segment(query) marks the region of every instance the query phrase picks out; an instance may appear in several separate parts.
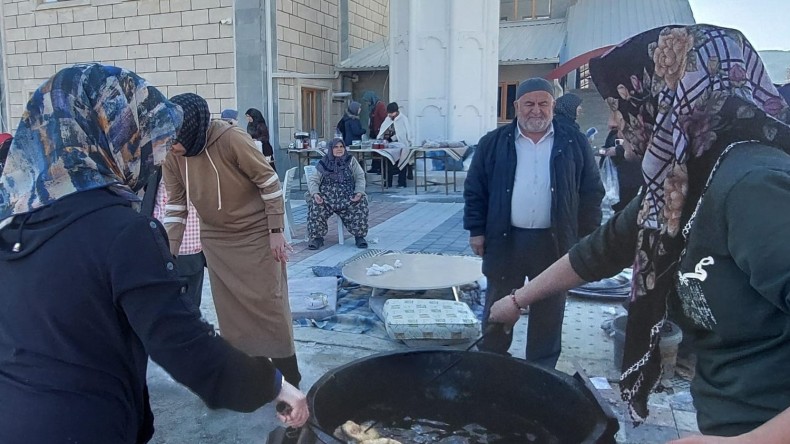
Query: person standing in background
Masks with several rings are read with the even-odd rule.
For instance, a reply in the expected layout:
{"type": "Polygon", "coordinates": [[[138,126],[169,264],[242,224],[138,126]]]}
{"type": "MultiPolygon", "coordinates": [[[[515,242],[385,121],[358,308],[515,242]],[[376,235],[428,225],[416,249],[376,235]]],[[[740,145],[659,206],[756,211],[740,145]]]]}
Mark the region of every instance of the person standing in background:
{"type": "MultiPolygon", "coordinates": [[[[485,301],[484,330],[487,326],[492,304],[501,299],[513,303],[511,290],[522,287],[526,277],[533,279],[573,246],[582,237],[590,233],[600,225],[602,213],[600,204],[604,195],[604,190],[588,139],[573,126],[553,118],[554,106],[553,85],[541,77],[522,81],[517,88],[515,105],[516,117],[512,123],[489,132],[479,142],[464,185],[464,228],[470,232],[470,245],[474,253],[483,258],[483,271],[489,282],[485,301]]],[[[526,351],[526,360],[553,369],[560,355],[566,293],[557,293],[554,297],[530,306],[526,351]]],[[[488,334],[480,346],[481,350],[507,355],[512,341],[512,331],[497,329],[488,334]]]]}
{"type": "Polygon", "coordinates": [[[173,146],[173,155],[166,158],[163,169],[169,199],[165,219],[171,252],[178,254],[186,225],[187,202],[192,202],[200,215],[201,241],[208,265],[212,293],[222,334],[229,342],[249,355],[273,362],[288,382],[298,387],[301,378],[295,353],[291,312],[289,303],[286,264],[291,247],[284,239],[284,209],[283,192],[277,175],[244,131],[221,120],[212,120],[206,100],[195,94],[187,93],[172,97],[171,101],[180,106],[184,113],[184,123],[173,146]]]}
{"type": "Polygon", "coordinates": [[[234,109],[225,109],[221,112],[221,116],[220,118],[233,125],[237,125],[238,123],[238,111],[234,109]]]}
{"type": "MultiPolygon", "coordinates": [[[[176,257],[176,261],[180,277],[186,280],[187,285],[186,294],[187,298],[195,303],[196,307],[200,307],[202,299],[202,293],[206,260],[201,248],[199,218],[193,205],[188,202],[188,213],[183,241],[176,257]]],[[[148,180],[142,202],[140,213],[155,218],[164,224],[166,222],[165,213],[168,206],[168,197],[165,184],[162,175],[161,167],[157,167],[148,180]]]]}
{"type": "Polygon", "coordinates": [[[639,190],[644,184],[644,179],[641,166],[641,159],[631,152],[624,149],[622,140],[617,138],[618,132],[617,126],[610,117],[609,127],[610,131],[605,142],[601,154],[607,157],[611,157],[617,171],[619,190],[619,200],[617,204],[612,205],[612,210],[616,212],[623,210],[628,204],[633,199],[637,196],[639,190]]]}
{"type": "Polygon", "coordinates": [[[250,108],[245,113],[248,123],[247,128],[247,132],[253,139],[261,144],[260,149],[272,168],[276,171],[273,147],[272,146],[269,141],[269,132],[268,127],[262,113],[258,109],[250,108]]]}
{"type": "MultiPolygon", "coordinates": [[[[368,126],[369,128],[369,137],[372,139],[376,139],[379,133],[382,124],[387,117],[386,104],[372,91],[366,91],[363,95],[363,101],[368,104],[370,109],[368,126]]],[[[373,159],[371,162],[371,169],[366,172],[376,174],[381,174],[381,159],[373,159]]]]}
{"type": "Polygon", "coordinates": [[[360,140],[359,138],[366,133],[360,123],[359,115],[361,111],[361,103],[353,101],[350,102],[344,115],[338,123],[337,128],[341,135],[346,148],[352,145],[353,140],[360,140]]]}
{"type": "Polygon", "coordinates": [[[578,95],[571,93],[567,93],[556,99],[555,110],[555,118],[562,123],[575,127],[578,131],[580,128],[577,119],[582,110],[582,99],[578,95]]]}
{"type": "MultiPolygon", "coordinates": [[[[412,140],[408,118],[399,111],[399,106],[395,101],[387,105],[387,117],[381,125],[377,139],[383,139],[391,143],[396,142],[402,143],[407,148],[411,146],[412,140]]],[[[392,168],[387,179],[388,186],[392,187],[392,180],[396,172],[398,176],[397,188],[404,188],[408,185],[406,183],[407,177],[411,180],[412,165],[405,165],[402,169],[392,168]]]]}

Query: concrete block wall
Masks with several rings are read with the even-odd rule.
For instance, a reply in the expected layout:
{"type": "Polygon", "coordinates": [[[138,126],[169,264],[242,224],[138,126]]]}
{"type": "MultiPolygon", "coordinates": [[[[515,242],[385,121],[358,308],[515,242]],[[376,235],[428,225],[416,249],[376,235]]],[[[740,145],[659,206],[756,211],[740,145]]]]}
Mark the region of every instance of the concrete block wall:
{"type": "Polygon", "coordinates": [[[371,43],[378,42],[388,37],[389,13],[388,0],[348,0],[349,32],[349,50],[353,52],[367,46],[371,43]]]}
{"type": "Polygon", "coordinates": [[[212,112],[219,113],[222,109],[235,107],[234,39],[232,20],[227,25],[219,22],[233,18],[233,0],[70,0],[53,3],[42,3],[36,0],[3,0],[5,59],[9,95],[11,126],[15,127],[30,94],[44,81],[60,69],[72,64],[93,61],[112,64],[133,70],[170,96],[185,92],[198,93],[208,100],[212,112]]]}

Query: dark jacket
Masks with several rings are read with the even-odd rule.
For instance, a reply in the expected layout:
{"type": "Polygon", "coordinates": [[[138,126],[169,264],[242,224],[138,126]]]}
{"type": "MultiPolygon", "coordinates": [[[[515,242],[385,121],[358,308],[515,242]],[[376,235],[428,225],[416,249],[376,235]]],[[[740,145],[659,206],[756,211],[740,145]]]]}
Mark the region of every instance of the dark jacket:
{"type": "MultiPolygon", "coordinates": [[[[700,430],[705,434],[732,436],[748,432],[790,407],[790,378],[785,374],[790,365],[790,206],[790,156],[776,148],[754,143],[736,147],[725,157],[705,193],[690,232],[678,273],[685,275],[685,284],[678,278],[679,301],[670,301],[681,306],[683,330],[697,354],[696,374],[691,385],[700,430]]],[[[633,263],[638,230],[637,216],[641,206],[638,196],[622,212],[618,213],[597,231],[577,244],[569,253],[570,262],[577,274],[588,281],[595,281],[615,274],[633,263]]]]}
{"type": "Polygon", "coordinates": [[[621,145],[616,145],[618,130],[611,130],[607,137],[603,148],[607,148],[614,147],[616,153],[612,160],[617,170],[620,190],[633,189],[637,189],[644,185],[644,180],[640,160],[629,160],[625,158],[625,148],[621,145]]]}
{"type": "MultiPolygon", "coordinates": [[[[559,255],[565,254],[581,237],[590,233],[600,225],[602,212],[600,206],[604,191],[590,145],[586,137],[576,129],[554,120],[554,143],[551,155],[551,169],[550,173],[552,196],[551,218],[553,234],[559,255]]],[[[515,143],[516,119],[512,123],[491,131],[480,139],[464,185],[464,228],[470,231],[470,236],[486,235],[486,250],[507,242],[511,227],[511,202],[517,162],[515,143]]]]}
{"type": "Polygon", "coordinates": [[[349,148],[354,140],[360,140],[361,136],[367,132],[362,127],[359,118],[350,116],[346,112],[342,118],[338,123],[337,127],[343,137],[344,144],[349,148]]]}
{"type": "Polygon", "coordinates": [[[70,195],[43,209],[16,218],[12,224],[0,231],[0,392],[0,442],[5,444],[26,443],[146,443],[153,435],[153,417],[148,401],[146,370],[149,356],[171,375],[203,399],[210,407],[252,411],[274,398],[281,387],[272,364],[246,356],[215,334],[213,328],[201,320],[197,307],[183,297],[184,290],[160,223],[133,210],[128,202],[104,188],[70,195]],[[16,242],[22,247],[18,253],[11,251],[16,242]]]}
{"type": "Polygon", "coordinates": [[[260,121],[254,121],[249,123],[246,130],[253,140],[260,141],[262,144],[262,151],[265,156],[273,156],[273,148],[269,140],[269,131],[265,119],[260,121]]]}

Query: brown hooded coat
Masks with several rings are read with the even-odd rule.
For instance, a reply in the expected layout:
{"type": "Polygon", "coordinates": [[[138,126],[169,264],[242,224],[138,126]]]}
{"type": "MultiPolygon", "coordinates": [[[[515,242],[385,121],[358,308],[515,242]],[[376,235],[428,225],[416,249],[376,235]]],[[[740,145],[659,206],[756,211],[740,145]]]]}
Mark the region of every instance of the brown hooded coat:
{"type": "Polygon", "coordinates": [[[170,241],[170,251],[177,255],[183,235],[187,213],[186,202],[190,199],[200,217],[201,239],[208,266],[211,285],[221,333],[229,342],[249,355],[282,358],[292,356],[295,352],[285,264],[275,261],[269,245],[269,229],[283,227],[284,206],[281,186],[278,177],[249,136],[242,130],[223,121],[213,121],[209,127],[206,148],[194,157],[168,156],[163,166],[164,178],[169,198],[164,222],[170,241]]]}

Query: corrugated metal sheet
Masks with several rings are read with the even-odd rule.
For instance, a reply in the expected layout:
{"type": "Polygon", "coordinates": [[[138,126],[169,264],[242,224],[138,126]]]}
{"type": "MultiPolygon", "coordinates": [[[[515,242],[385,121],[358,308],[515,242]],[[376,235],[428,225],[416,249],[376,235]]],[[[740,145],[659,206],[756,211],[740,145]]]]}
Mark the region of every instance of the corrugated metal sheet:
{"type": "MultiPolygon", "coordinates": [[[[566,22],[562,18],[552,20],[542,20],[501,23],[499,33],[499,60],[502,65],[514,64],[558,63],[560,52],[565,40],[566,22]]],[[[388,42],[385,40],[356,51],[338,65],[338,71],[360,71],[387,70],[389,65],[388,42]]]]}
{"type": "Polygon", "coordinates": [[[353,53],[346,59],[340,62],[338,66],[338,71],[363,71],[388,70],[389,63],[388,40],[386,39],[370,45],[353,53]]]}
{"type": "Polygon", "coordinates": [[[695,20],[688,0],[578,0],[569,10],[567,19],[568,33],[566,50],[562,53],[562,63],[577,56],[601,47],[618,44],[627,38],[653,28],[670,24],[694,24],[695,20]]]}
{"type": "Polygon", "coordinates": [[[552,20],[543,20],[502,23],[499,28],[499,60],[501,64],[558,63],[560,52],[565,41],[566,23],[562,18],[552,20]]]}

